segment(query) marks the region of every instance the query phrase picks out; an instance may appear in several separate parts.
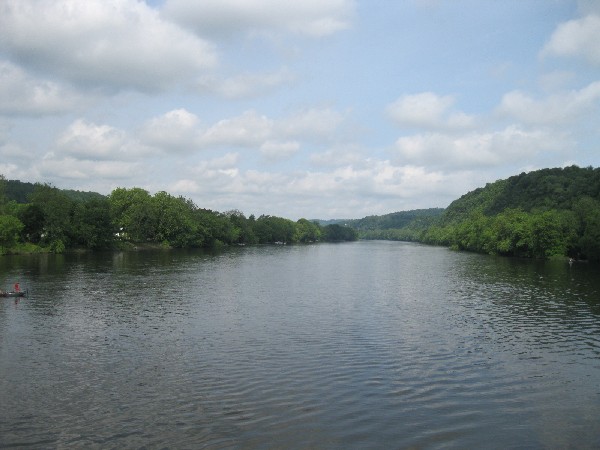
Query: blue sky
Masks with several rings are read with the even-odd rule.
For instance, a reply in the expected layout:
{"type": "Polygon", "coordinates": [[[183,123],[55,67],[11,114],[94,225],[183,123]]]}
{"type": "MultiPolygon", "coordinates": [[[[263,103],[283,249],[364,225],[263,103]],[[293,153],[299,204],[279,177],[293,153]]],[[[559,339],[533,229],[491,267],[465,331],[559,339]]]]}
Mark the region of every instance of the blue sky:
{"type": "Polygon", "coordinates": [[[569,165],[600,167],[600,0],[407,0],[403,1],[313,0],[286,2],[274,0],[169,0],[144,2],[132,0],[3,0],[0,4],[0,173],[9,179],[50,183],[58,187],[109,193],[116,187],[141,187],[152,193],[162,190],[194,200],[198,206],[224,212],[235,208],[249,215],[271,214],[290,218],[356,218],[418,208],[443,207],[470,190],[524,171],[569,165]]]}

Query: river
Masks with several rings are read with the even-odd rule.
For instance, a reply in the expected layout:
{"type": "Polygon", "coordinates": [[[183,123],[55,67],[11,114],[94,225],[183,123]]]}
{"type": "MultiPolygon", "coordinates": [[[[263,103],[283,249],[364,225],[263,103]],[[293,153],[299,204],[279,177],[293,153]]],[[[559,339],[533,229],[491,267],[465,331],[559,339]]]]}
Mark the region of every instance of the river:
{"type": "Polygon", "coordinates": [[[378,449],[407,448],[600,448],[600,281],[598,266],[583,263],[547,262],[485,256],[402,242],[362,241],[353,243],[231,248],[216,252],[182,250],[0,257],[0,288],[17,281],[30,292],[25,299],[0,298],[0,448],[211,448],[300,448],[378,449]]]}

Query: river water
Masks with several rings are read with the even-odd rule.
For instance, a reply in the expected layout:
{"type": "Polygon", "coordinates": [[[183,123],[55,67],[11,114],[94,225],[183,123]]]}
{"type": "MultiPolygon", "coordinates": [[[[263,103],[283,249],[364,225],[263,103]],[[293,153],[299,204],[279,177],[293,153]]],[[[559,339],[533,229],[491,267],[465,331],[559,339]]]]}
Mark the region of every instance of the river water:
{"type": "Polygon", "coordinates": [[[29,289],[29,298],[0,300],[0,448],[246,448],[253,449],[276,448],[600,448],[600,281],[598,265],[498,258],[400,242],[359,241],[355,243],[233,248],[215,253],[196,251],[144,251],[124,253],[16,256],[0,258],[0,285],[6,288],[16,280],[29,289]]]}

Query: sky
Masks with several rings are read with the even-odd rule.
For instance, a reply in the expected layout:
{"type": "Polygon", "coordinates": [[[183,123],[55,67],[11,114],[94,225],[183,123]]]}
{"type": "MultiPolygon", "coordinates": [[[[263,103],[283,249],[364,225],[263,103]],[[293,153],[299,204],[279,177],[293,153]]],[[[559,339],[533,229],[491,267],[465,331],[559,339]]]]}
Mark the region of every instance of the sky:
{"type": "Polygon", "coordinates": [[[499,179],[547,167],[600,166],[600,0],[303,0],[294,2],[268,0],[0,0],[0,173],[9,179],[50,184],[57,187],[109,194],[116,187],[145,189],[152,194],[161,191],[193,200],[197,206],[223,212],[237,209],[247,216],[267,214],[294,219],[348,219],[421,208],[445,207],[465,193],[499,179]]]}

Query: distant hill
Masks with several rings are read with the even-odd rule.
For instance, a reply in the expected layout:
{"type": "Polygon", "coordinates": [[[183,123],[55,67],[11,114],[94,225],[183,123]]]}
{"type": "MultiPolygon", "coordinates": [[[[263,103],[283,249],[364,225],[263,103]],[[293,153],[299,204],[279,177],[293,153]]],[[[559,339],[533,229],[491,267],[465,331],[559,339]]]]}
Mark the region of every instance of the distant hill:
{"type": "Polygon", "coordinates": [[[333,225],[342,225],[347,223],[351,221],[351,219],[314,219],[310,222],[317,223],[322,226],[333,225]]]}
{"type": "Polygon", "coordinates": [[[520,209],[526,212],[536,212],[551,210],[572,210],[576,202],[584,197],[600,200],[600,169],[591,167],[585,168],[571,167],[543,169],[514,176],[488,184],[484,187],[476,189],[462,196],[450,204],[443,215],[443,222],[448,223],[462,220],[477,212],[487,216],[494,216],[508,209],[520,209]]]}
{"type": "Polygon", "coordinates": [[[524,173],[491,183],[467,193],[450,204],[445,210],[439,209],[408,211],[379,216],[370,216],[363,219],[347,221],[348,225],[359,230],[359,237],[363,239],[378,239],[412,241],[448,246],[455,249],[510,256],[541,258],[563,258],[568,256],[577,259],[600,261],[600,168],[570,166],[563,168],[551,168],[524,173]]]}
{"type": "Polygon", "coordinates": [[[370,216],[360,219],[350,220],[344,221],[345,224],[360,231],[398,229],[413,225],[418,222],[423,223],[430,223],[432,219],[439,217],[444,212],[444,208],[430,208],[396,212],[378,216],[376,215],[370,216]]]}
{"type": "MultiPolygon", "coordinates": [[[[19,180],[7,180],[5,186],[5,195],[8,201],[15,201],[22,204],[29,202],[29,196],[34,192],[36,184],[28,182],[22,182],[19,180]]],[[[84,201],[106,197],[101,194],[94,192],[86,192],[82,191],[61,189],[61,192],[65,193],[71,200],[84,201]]]]}
{"type": "Polygon", "coordinates": [[[444,245],[457,249],[511,256],[542,258],[558,258],[567,256],[577,259],[600,261],[600,168],[570,166],[563,168],[544,169],[518,175],[494,182],[468,193],[451,203],[439,220],[418,237],[421,242],[444,245]]]}

